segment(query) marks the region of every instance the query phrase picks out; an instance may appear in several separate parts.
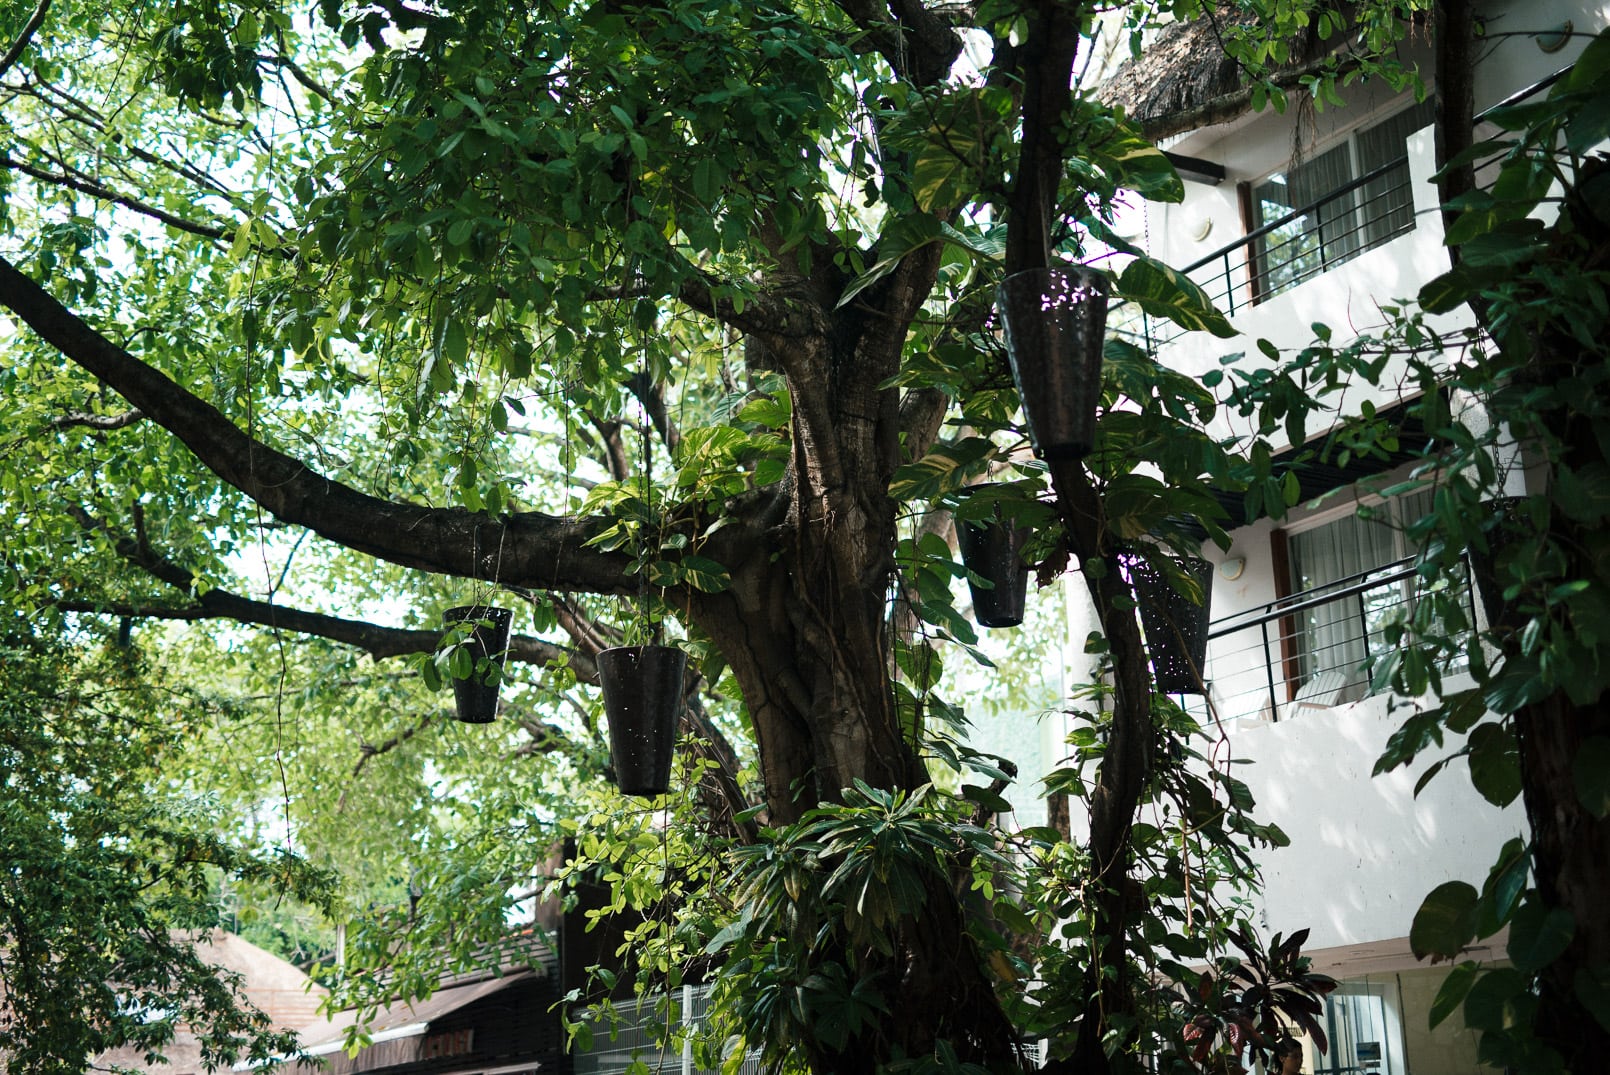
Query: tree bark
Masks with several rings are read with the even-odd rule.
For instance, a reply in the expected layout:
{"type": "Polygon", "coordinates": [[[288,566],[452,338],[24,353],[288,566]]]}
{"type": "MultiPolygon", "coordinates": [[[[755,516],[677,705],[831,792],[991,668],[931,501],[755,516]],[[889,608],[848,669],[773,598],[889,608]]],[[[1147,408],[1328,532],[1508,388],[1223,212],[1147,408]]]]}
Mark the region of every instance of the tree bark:
{"type": "Polygon", "coordinates": [[[1583,1004],[1575,989],[1578,977],[1595,968],[1601,974],[1610,968],[1610,917],[1604,903],[1610,891],[1610,818],[1598,818],[1584,807],[1576,791],[1573,762],[1590,736],[1610,737],[1610,712],[1603,700],[1591,706],[1573,706],[1559,693],[1521,712],[1516,723],[1523,783],[1523,800],[1532,832],[1533,872],[1541,905],[1571,914],[1575,931],[1568,949],[1541,971],[1536,1034],[1563,1054],[1566,1072],[1598,1071],[1610,1052],[1610,1033],[1583,1004]]]}

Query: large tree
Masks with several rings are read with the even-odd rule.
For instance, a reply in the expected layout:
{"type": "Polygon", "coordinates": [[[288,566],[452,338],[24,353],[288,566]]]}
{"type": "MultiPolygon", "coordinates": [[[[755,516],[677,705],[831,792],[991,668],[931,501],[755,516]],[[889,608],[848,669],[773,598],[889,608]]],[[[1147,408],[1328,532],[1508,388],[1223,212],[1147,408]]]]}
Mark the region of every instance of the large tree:
{"type": "MultiPolygon", "coordinates": [[[[1179,183],[1163,156],[1115,113],[1071,88],[1096,12],[1079,4],[775,3],[320,4],[310,15],[269,3],[96,4],[46,0],[2,23],[4,244],[0,300],[19,320],[0,379],[20,426],[4,476],[12,549],[5,578],[11,603],[59,614],[238,622],[266,629],[282,717],[293,635],[323,638],[381,658],[436,650],[433,607],[392,626],[311,607],[384,608],[385,585],[429,607],[512,594],[533,618],[510,647],[557,693],[594,677],[601,647],[669,631],[700,656],[707,686],[735,685],[742,716],[722,724],[693,693],[684,718],[708,762],[700,808],[761,854],[800,849],[833,877],[867,816],[911,819],[933,780],[936,723],[953,712],[933,691],[938,640],[972,640],[949,600],[946,520],[906,517],[990,469],[1014,480],[1026,519],[1046,474],[1030,464],[989,303],[1002,274],[1079,257],[1123,188],[1178,198],[1179,183]]],[[[1243,802],[1234,781],[1170,785],[1167,743],[1184,733],[1154,699],[1121,556],[1190,542],[1176,516],[1223,520],[1208,482],[1233,483],[1234,461],[1202,432],[1213,395],[1123,345],[1110,353],[1103,433],[1089,461],[1054,463],[1037,549],[1049,575],[1075,557],[1101,610],[1113,685],[1093,717],[1090,838],[1044,906],[1086,924],[1080,963],[1060,963],[1030,1014],[1005,943],[993,949],[961,897],[995,839],[976,838],[996,791],[946,797],[921,870],[871,924],[842,899],[798,974],[848,1015],[834,1025],[805,1010],[804,1056],[815,1071],[860,1072],[903,1056],[1014,1067],[1020,1037],[1059,1017],[1058,1055],[1092,1072],[1135,1047],[1143,987],[1125,947],[1145,932],[1147,900],[1193,899],[1194,877],[1144,891],[1134,817],[1143,800],[1175,794],[1228,841],[1243,802]]],[[[1113,282],[1116,292],[1196,328],[1224,328],[1188,283],[1141,257],[1113,282]]],[[[596,772],[598,752],[534,706],[519,712],[529,747],[596,772]]],[[[1267,31],[1276,40],[1307,15],[1271,6],[1267,31]]],[[[420,723],[366,745],[365,759],[410,740],[420,723]]],[[[1276,976],[1301,973],[1289,944],[1275,952],[1276,976]]],[[[772,876],[750,856],[752,895],[772,876]]]]}

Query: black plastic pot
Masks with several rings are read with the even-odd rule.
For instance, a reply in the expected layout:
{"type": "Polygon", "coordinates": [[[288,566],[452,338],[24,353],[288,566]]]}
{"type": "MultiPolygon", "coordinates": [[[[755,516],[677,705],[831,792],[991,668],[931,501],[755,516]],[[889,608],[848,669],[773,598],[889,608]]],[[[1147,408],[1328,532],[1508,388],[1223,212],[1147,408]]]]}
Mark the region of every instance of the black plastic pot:
{"type": "MultiPolygon", "coordinates": [[[[963,562],[971,574],[979,576],[990,585],[984,587],[969,578],[974,617],[981,626],[992,628],[1016,627],[1023,622],[1029,569],[1021,559],[1021,551],[1030,533],[1011,519],[1002,519],[997,506],[993,520],[958,519],[957,538],[963,562]]],[[[988,486],[982,485],[961,491],[968,494],[988,486]]]]}
{"type": "Polygon", "coordinates": [[[1107,277],[1091,269],[1071,267],[1026,270],[1007,277],[997,289],[997,310],[1004,328],[1006,347],[1036,455],[1048,459],[1079,459],[1089,453],[1093,444],[1096,408],[1101,394],[1101,369],[1108,298],[1107,277]]]}
{"type": "Polygon", "coordinates": [[[598,654],[597,662],[608,724],[612,763],[618,788],[627,795],[654,796],[668,791],[683,695],[686,653],[663,645],[608,648],[598,654]]]}
{"type": "Polygon", "coordinates": [[[1213,566],[1207,560],[1196,558],[1178,558],[1175,563],[1196,580],[1201,590],[1203,602],[1199,605],[1170,585],[1168,577],[1160,573],[1145,559],[1137,556],[1126,559],[1151,657],[1157,691],[1166,694],[1204,693],[1201,679],[1205,667],[1207,638],[1210,613],[1213,566]]]}
{"type": "Polygon", "coordinates": [[[1509,581],[1507,572],[1501,574],[1501,564],[1507,552],[1528,536],[1521,528],[1524,524],[1524,497],[1507,497],[1487,501],[1486,508],[1499,519],[1498,525],[1487,532],[1487,552],[1471,545],[1467,550],[1474,581],[1490,626],[1500,631],[1515,631],[1523,627],[1529,618],[1503,596],[1509,581]]]}
{"type": "Polygon", "coordinates": [[[473,632],[465,644],[475,662],[475,670],[469,678],[454,678],[453,682],[457,720],[467,723],[490,723],[496,718],[504,655],[508,649],[512,618],[511,610],[490,606],[462,606],[449,609],[443,614],[446,627],[465,622],[477,622],[473,632]]]}

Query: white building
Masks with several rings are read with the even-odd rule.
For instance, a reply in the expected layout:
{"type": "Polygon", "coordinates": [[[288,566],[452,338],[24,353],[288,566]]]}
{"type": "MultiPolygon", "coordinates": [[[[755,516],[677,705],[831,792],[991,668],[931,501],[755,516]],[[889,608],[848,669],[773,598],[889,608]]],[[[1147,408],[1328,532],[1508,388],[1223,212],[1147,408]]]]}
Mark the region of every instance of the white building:
{"type": "MultiPolygon", "coordinates": [[[[1412,554],[1393,529],[1355,516],[1382,476],[1355,469],[1309,475],[1304,504],[1277,527],[1267,520],[1232,531],[1228,552],[1207,544],[1203,553],[1216,562],[1207,679],[1231,751],[1254,764],[1238,771],[1257,797],[1259,815],[1285,829],[1293,845],[1261,855],[1265,884],[1258,913],[1269,933],[1308,928],[1316,967],[1343,981],[1327,1012],[1332,1049],[1323,1057],[1310,1048],[1305,1071],[1437,1075],[1478,1071],[1475,1036],[1454,1018],[1428,1031],[1428,1011],[1447,970],[1415,961],[1408,944],[1411,921],[1425,893],[1449,879],[1481,884],[1504,841],[1523,832],[1526,821],[1518,803],[1500,812],[1478,796],[1463,773],[1451,766],[1415,797],[1415,782],[1439,751],[1409,769],[1371,778],[1374,764],[1410,701],[1374,693],[1358,666],[1381,642],[1380,623],[1409,594],[1393,565],[1412,554]]],[[[1219,367],[1221,355],[1242,350],[1255,362],[1260,336],[1287,350],[1312,343],[1312,323],[1330,324],[1338,337],[1383,323],[1378,305],[1409,296],[1449,266],[1434,184],[1432,106],[1377,82],[1345,89],[1347,108],[1270,110],[1174,137],[1161,148],[1190,162],[1183,204],[1149,205],[1132,241],[1166,263],[1188,270],[1244,335],[1232,341],[1197,333],[1172,339],[1172,325],[1128,320],[1125,328],[1147,332],[1163,364],[1195,374],[1219,367]]],[[[1491,40],[1481,46],[1475,93],[1478,113],[1538,85],[1569,65],[1591,35],[1610,23],[1610,8],[1563,0],[1542,0],[1513,10],[1484,12],[1491,40]]],[[[1130,70],[1102,92],[1142,117],[1168,107],[1158,86],[1130,70]]],[[[1142,61],[1149,66],[1197,62],[1188,29],[1142,61]]],[[[1388,389],[1354,389],[1344,406],[1401,403],[1388,389]]],[[[1096,621],[1090,609],[1074,611],[1069,637],[1081,640],[1096,621]]],[[[1469,953],[1475,959],[1502,959],[1499,946],[1469,953]]],[[[1518,466],[1509,479],[1512,493],[1526,489],[1518,466]]],[[[1419,67],[1431,71],[1427,31],[1419,67]]]]}

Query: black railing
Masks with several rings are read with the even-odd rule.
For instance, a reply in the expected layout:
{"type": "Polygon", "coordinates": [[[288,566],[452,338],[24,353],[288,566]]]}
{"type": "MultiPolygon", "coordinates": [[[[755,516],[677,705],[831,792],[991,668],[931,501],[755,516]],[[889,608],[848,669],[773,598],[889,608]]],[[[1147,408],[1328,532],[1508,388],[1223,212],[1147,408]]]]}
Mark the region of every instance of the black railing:
{"type": "MultiPolygon", "coordinates": [[[[1369,658],[1386,652],[1385,628],[1426,594],[1414,557],[1372,569],[1220,619],[1210,627],[1207,671],[1216,715],[1222,720],[1241,718],[1280,720],[1306,707],[1321,707],[1354,701],[1372,692],[1362,667],[1369,658]]],[[[1474,623],[1475,610],[1468,583],[1461,577],[1454,582],[1459,600],[1468,606],[1469,622],[1474,623]]]]}
{"type": "MultiPolygon", "coordinates": [[[[1377,168],[1309,204],[1293,210],[1183,268],[1182,273],[1200,285],[1219,310],[1229,316],[1272,297],[1412,230],[1416,224],[1406,155],[1377,168]],[[1382,184],[1352,201],[1354,195],[1373,183],[1382,184]],[[1311,221],[1312,227],[1292,227],[1311,221]]],[[[1110,330],[1153,350],[1175,339],[1185,331],[1170,321],[1153,318],[1133,303],[1116,303],[1108,313],[1110,330]]],[[[1568,66],[1509,96],[1474,117],[1474,123],[1484,122],[1493,111],[1518,104],[1544,91],[1571,70],[1568,66]]],[[[1478,171],[1496,162],[1498,156],[1477,163],[1478,171]]]]}
{"type": "MultiPolygon", "coordinates": [[[[1181,272],[1197,283],[1221,312],[1229,315],[1266,300],[1413,229],[1414,219],[1407,155],[1371,171],[1307,205],[1292,210],[1248,233],[1237,241],[1186,266],[1181,272]],[[1367,197],[1354,197],[1368,186],[1367,197]]],[[[1131,303],[1118,303],[1109,312],[1109,324],[1115,333],[1132,337],[1150,350],[1170,342],[1185,331],[1170,321],[1153,318],[1131,303]]]]}

